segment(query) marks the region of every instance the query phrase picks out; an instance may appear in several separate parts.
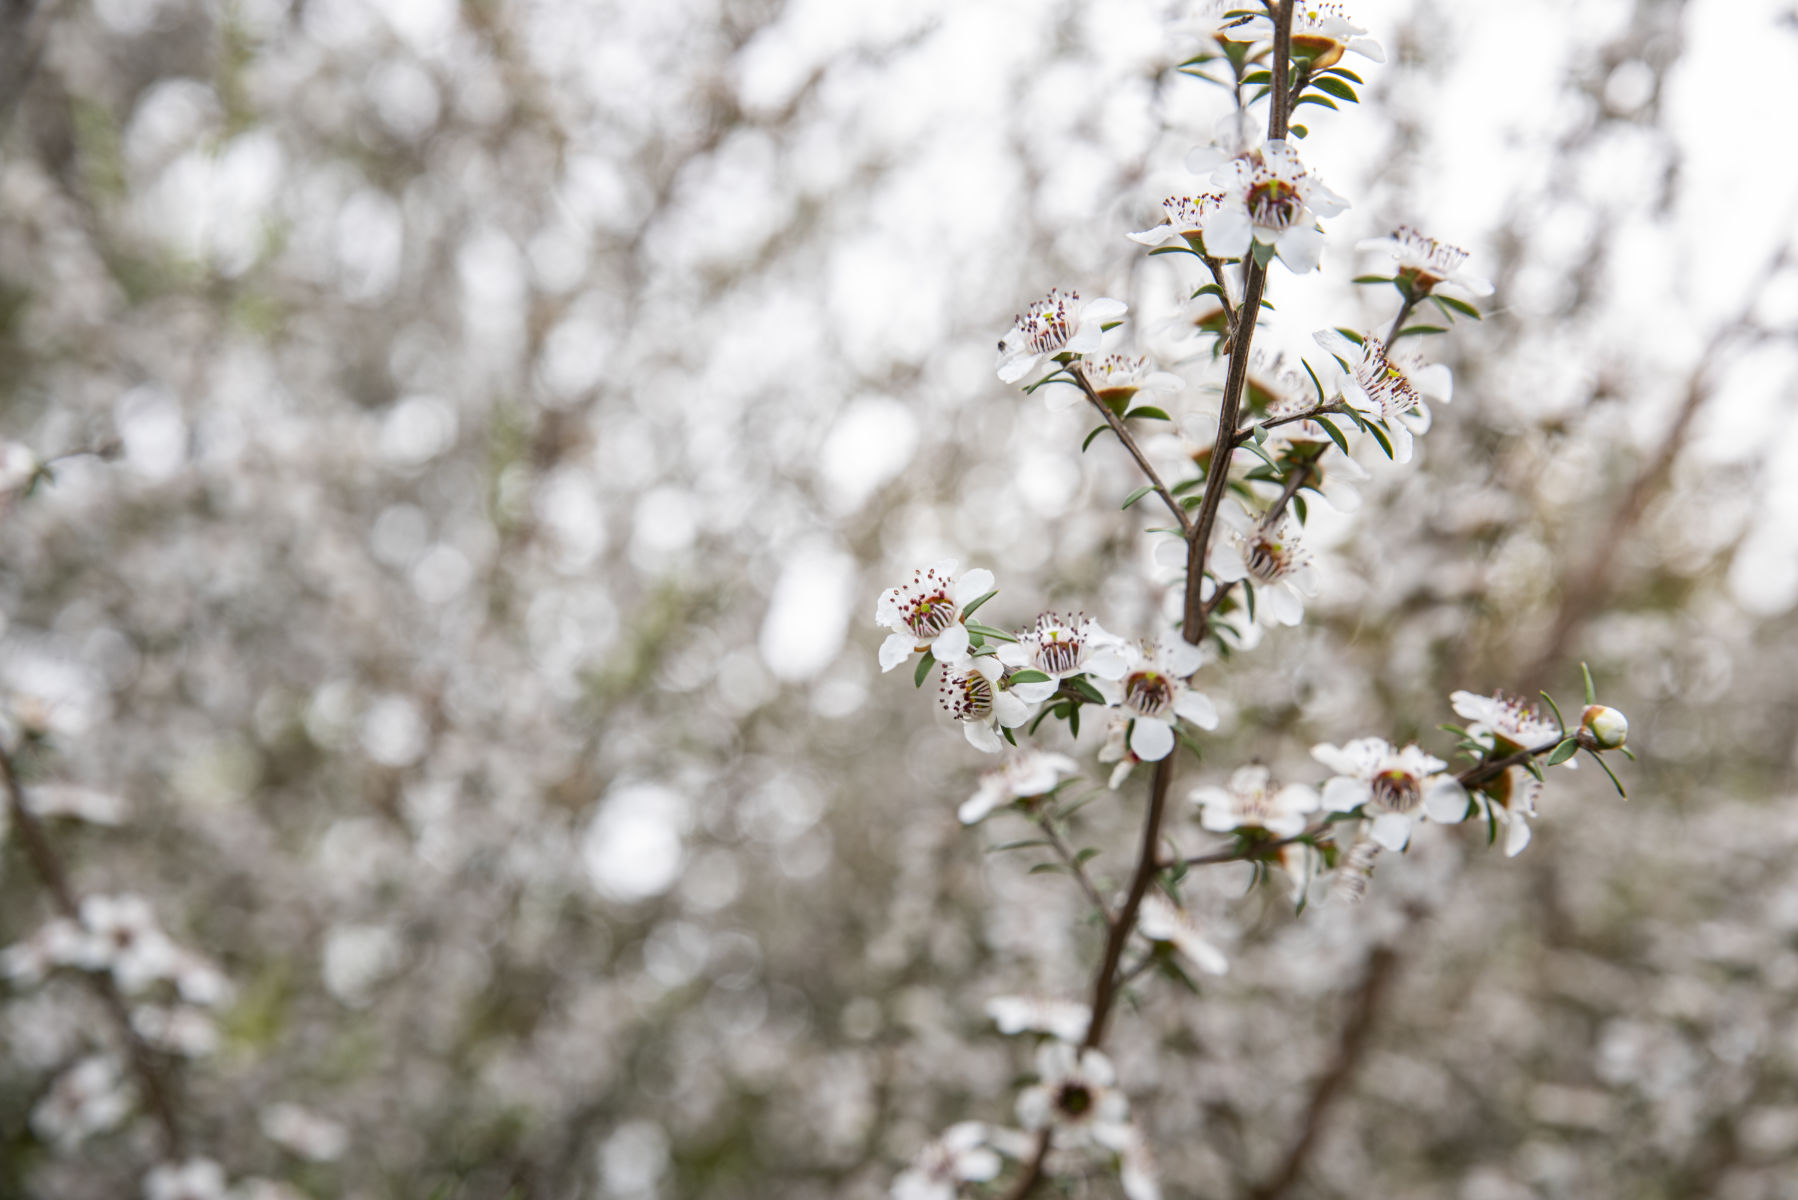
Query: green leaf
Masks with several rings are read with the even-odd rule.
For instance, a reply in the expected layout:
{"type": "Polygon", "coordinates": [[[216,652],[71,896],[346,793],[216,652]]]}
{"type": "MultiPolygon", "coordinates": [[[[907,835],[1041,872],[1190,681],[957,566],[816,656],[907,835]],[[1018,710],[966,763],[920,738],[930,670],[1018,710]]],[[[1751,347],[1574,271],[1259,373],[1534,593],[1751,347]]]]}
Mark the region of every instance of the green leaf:
{"type": "Polygon", "coordinates": [[[1100,848],[1093,847],[1083,849],[1076,853],[1075,858],[1077,863],[1083,865],[1092,858],[1101,853],[1100,848]]]}
{"type": "Polygon", "coordinates": [[[1014,636],[1000,629],[974,622],[964,622],[970,634],[975,634],[1002,641],[1015,643],[1018,639],[1014,636]]]}
{"type": "Polygon", "coordinates": [[[1051,677],[1042,671],[1031,669],[1025,669],[1013,673],[1008,679],[1008,683],[1014,684],[1049,682],[1051,677]]]}
{"type": "Polygon", "coordinates": [[[1333,110],[1340,111],[1338,105],[1327,97],[1315,95],[1305,95],[1294,105],[1294,109],[1305,104],[1313,104],[1325,107],[1333,110]]]}
{"type": "Polygon", "coordinates": [[[1123,504],[1122,509],[1127,510],[1138,501],[1155,490],[1153,484],[1146,484],[1132,491],[1123,504]]]}
{"type": "Polygon", "coordinates": [[[1067,868],[1059,862],[1044,862],[1036,864],[1029,868],[1027,874],[1060,873],[1067,873],[1067,868]]]}
{"type": "Polygon", "coordinates": [[[1009,842],[987,848],[986,853],[993,854],[1027,848],[1052,846],[1052,842],[1046,839],[1037,838],[1009,842]]]}
{"type": "Polygon", "coordinates": [[[962,617],[964,621],[988,601],[997,594],[997,589],[993,589],[975,599],[962,610],[962,617]]]}
{"type": "Polygon", "coordinates": [[[1251,622],[1255,621],[1255,592],[1252,584],[1245,578],[1241,582],[1245,598],[1247,613],[1251,622]]]}
{"type": "Polygon", "coordinates": [[[1321,75],[1312,81],[1311,86],[1338,98],[1354,103],[1358,101],[1358,97],[1354,89],[1349,83],[1338,78],[1326,75],[1321,75]]]}
{"type": "Polygon", "coordinates": [[[1022,389],[1025,395],[1033,394],[1037,390],[1051,383],[1059,383],[1071,386],[1078,386],[1064,369],[1059,369],[1049,375],[1026,386],[1022,389]]]}
{"type": "Polygon", "coordinates": [[[1226,297],[1216,283],[1206,283],[1192,292],[1190,298],[1195,299],[1204,295],[1214,295],[1221,299],[1226,297]]]}
{"type": "Polygon", "coordinates": [[[1389,459],[1394,459],[1394,453],[1387,432],[1377,423],[1369,422],[1365,424],[1366,430],[1372,434],[1382,450],[1389,459]]]}
{"type": "Polygon", "coordinates": [[[1144,405],[1131,409],[1124,414],[1124,419],[1146,419],[1166,421],[1171,421],[1171,417],[1162,408],[1144,405]]]}
{"type": "Polygon", "coordinates": [[[1344,434],[1326,417],[1320,416],[1312,419],[1322,427],[1334,443],[1345,455],[1349,455],[1349,448],[1344,434]]]}
{"type": "Polygon", "coordinates": [[[1468,317],[1477,321],[1482,319],[1479,310],[1471,304],[1453,297],[1432,294],[1431,299],[1439,308],[1468,317]]]}
{"type": "Polygon", "coordinates": [[[936,662],[932,651],[927,649],[914,671],[914,686],[920,688],[932,667],[936,662]]]}
{"type": "Polygon", "coordinates": [[[1582,662],[1581,667],[1584,684],[1585,703],[1590,706],[1596,703],[1596,695],[1594,682],[1587,663],[1582,662]]]}
{"type": "Polygon", "coordinates": [[[1319,72],[1319,76],[1337,76],[1345,79],[1355,84],[1361,84],[1365,81],[1352,70],[1339,66],[1334,66],[1319,72]]]}
{"type": "Polygon", "coordinates": [[[1292,500],[1292,504],[1297,514],[1301,525],[1307,522],[1308,516],[1308,510],[1307,503],[1303,496],[1295,494],[1292,500]]]}
{"type": "Polygon", "coordinates": [[[1198,257],[1203,257],[1196,251],[1186,244],[1163,245],[1148,252],[1150,256],[1170,254],[1188,254],[1198,257]]]}
{"type": "Polygon", "coordinates": [[[1567,738],[1554,748],[1545,761],[1547,766],[1557,766],[1571,758],[1579,749],[1577,738],[1567,738]]]}
{"type": "Polygon", "coordinates": [[[1257,423],[1253,428],[1252,438],[1255,445],[1260,446],[1264,446],[1268,436],[1268,431],[1265,424],[1257,423]]]}
{"type": "Polygon", "coordinates": [[[1621,798],[1628,800],[1627,793],[1613,770],[1600,754],[1591,751],[1589,756],[1596,760],[1607,775],[1621,798]]]}
{"type": "Polygon", "coordinates": [[[1065,706],[1067,710],[1065,717],[1069,725],[1070,732],[1073,737],[1078,738],[1079,734],[1080,714],[1080,705],[1071,703],[1065,706]]]}
{"type": "Polygon", "coordinates": [[[1302,139],[1308,136],[1309,129],[1304,125],[1300,124],[1294,124],[1289,127],[1289,134],[1296,139],[1302,139]]]}
{"type": "Polygon", "coordinates": [[[1107,431],[1110,427],[1109,425],[1100,425],[1091,431],[1084,440],[1081,447],[1081,452],[1084,453],[1089,447],[1092,441],[1100,434],[1107,431]]]}
{"type": "Polygon", "coordinates": [[[1323,403],[1325,396],[1325,390],[1314,371],[1304,359],[1300,358],[1301,365],[1310,378],[1316,392],[1319,405],[1323,403]]]}
{"type": "Polygon", "coordinates": [[[1357,345],[1363,345],[1365,342],[1365,336],[1358,331],[1345,327],[1336,327],[1336,331],[1357,345]]]}
{"type": "Polygon", "coordinates": [[[1243,76],[1241,82],[1246,85],[1265,84],[1271,83],[1271,73],[1263,69],[1249,72],[1243,76]]]}
{"type": "Polygon", "coordinates": [[[1389,284],[1395,281],[1393,277],[1378,275],[1362,275],[1356,277],[1351,281],[1355,284],[1389,284]]]}
{"type": "Polygon", "coordinates": [[[1064,681],[1064,685],[1070,687],[1091,704],[1105,704],[1104,696],[1082,674],[1064,681]]]}
{"type": "Polygon", "coordinates": [[[1401,337],[1409,335],[1438,334],[1447,332],[1446,327],[1430,325],[1412,325],[1401,329],[1397,337],[1401,337]]]}
{"type": "Polygon", "coordinates": [[[1275,256],[1277,248],[1274,244],[1254,241],[1251,246],[1251,254],[1256,264],[1265,269],[1275,256]]]}
{"type": "Polygon", "coordinates": [[[1016,737],[1012,728],[1001,726],[1000,731],[1005,740],[1015,748],[1017,745],[1016,737]]]}
{"type": "Polygon", "coordinates": [[[1552,697],[1545,691],[1538,692],[1553,712],[1564,735],[1566,724],[1558,706],[1552,697]]]}

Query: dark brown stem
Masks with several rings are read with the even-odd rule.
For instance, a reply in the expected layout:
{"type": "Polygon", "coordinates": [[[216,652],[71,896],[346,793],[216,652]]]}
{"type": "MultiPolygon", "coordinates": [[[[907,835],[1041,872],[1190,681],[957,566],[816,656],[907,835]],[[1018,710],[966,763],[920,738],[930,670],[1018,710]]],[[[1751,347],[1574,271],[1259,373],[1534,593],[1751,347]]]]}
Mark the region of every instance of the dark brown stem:
{"type": "Polygon", "coordinates": [[[1233,337],[1238,310],[1229,300],[1229,288],[1222,270],[1222,262],[1208,254],[1201,256],[1211,274],[1219,292],[1219,301],[1226,320],[1226,328],[1233,337]]]}
{"type": "MultiPolygon", "coordinates": [[[[1269,140],[1283,140],[1289,133],[1291,53],[1292,0],[1278,0],[1277,8],[1271,11],[1275,28],[1272,58],[1272,105],[1268,133],[1269,140]]],[[[1252,313],[1259,311],[1257,307],[1247,309],[1252,313]]]]}
{"type": "Polygon", "coordinates": [[[1039,814],[1037,819],[1051,845],[1078,882],[1089,900],[1102,916],[1109,928],[1114,919],[1109,907],[1087,873],[1083,863],[1071,850],[1055,828],[1048,814],[1039,814]]]}
{"type": "Polygon", "coordinates": [[[1385,345],[1390,350],[1403,328],[1404,323],[1414,309],[1421,298],[1417,293],[1408,292],[1404,301],[1389,329],[1385,339],[1385,345]]]}
{"type": "MultiPolygon", "coordinates": [[[[104,972],[81,972],[103,1004],[125,1044],[132,1067],[144,1091],[146,1102],[160,1129],[166,1158],[175,1162],[185,1158],[184,1139],[169,1090],[147,1046],[131,1023],[128,1006],[110,975],[104,972]]],[[[63,865],[36,815],[29,809],[11,755],[0,748],[0,780],[4,785],[12,821],[18,831],[28,860],[62,916],[79,924],[81,920],[80,905],[63,865]]]]}
{"type": "Polygon", "coordinates": [[[1156,763],[1138,862],[1124,906],[1111,926],[1100,966],[1094,978],[1091,1021],[1082,1046],[1096,1049],[1102,1044],[1108,1019],[1119,989],[1118,967],[1130,935],[1134,930],[1141,904],[1159,866],[1159,833],[1171,781],[1174,753],[1168,755],[1156,763]]]}
{"type": "Polygon", "coordinates": [[[1290,424],[1314,419],[1321,416],[1348,411],[1346,405],[1339,401],[1334,401],[1294,414],[1253,423],[1238,430],[1233,440],[1233,444],[1239,447],[1253,437],[1257,427],[1271,429],[1290,424]]]}
{"type": "Polygon", "coordinates": [[[1120,416],[1093,391],[1076,366],[1068,372],[1134,459],[1145,476],[1176,519],[1183,533],[1189,530],[1190,521],[1186,511],[1163,482],[1120,416]]]}

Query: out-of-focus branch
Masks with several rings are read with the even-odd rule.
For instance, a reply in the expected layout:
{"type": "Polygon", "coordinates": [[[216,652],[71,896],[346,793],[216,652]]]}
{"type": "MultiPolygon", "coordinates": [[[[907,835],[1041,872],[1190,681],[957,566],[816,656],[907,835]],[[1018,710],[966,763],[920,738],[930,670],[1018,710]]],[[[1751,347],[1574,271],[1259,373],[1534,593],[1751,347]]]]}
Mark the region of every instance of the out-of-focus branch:
{"type": "Polygon", "coordinates": [[[64,0],[0,0],[0,130],[4,130],[22,96],[33,80],[40,65],[48,31],[64,0]]]}
{"type": "Polygon", "coordinates": [[[1101,915],[1109,928],[1114,919],[1109,907],[1086,871],[1083,860],[1073,852],[1059,833],[1046,813],[1038,814],[1038,823],[1051,845],[1080,885],[1089,900],[1101,915]]]}
{"type": "Polygon", "coordinates": [[[1584,567],[1566,588],[1543,645],[1521,677],[1525,695],[1541,689],[1561,661],[1570,642],[1589,616],[1603,604],[1610,590],[1619,548],[1628,540],[1655,495],[1667,484],[1676,461],[1687,445],[1692,424],[1715,390],[1711,375],[1722,350],[1731,339],[1753,329],[1753,311],[1772,280],[1791,259],[1794,244],[1789,240],[1768,260],[1747,290],[1747,298],[1739,314],[1714,330],[1688,376],[1685,395],[1679,409],[1646,466],[1637,475],[1613,511],[1602,534],[1594,540],[1584,567]]]}
{"type": "Polygon", "coordinates": [[[1087,380],[1075,369],[1070,369],[1068,373],[1129,452],[1151,485],[1176,519],[1183,533],[1190,529],[1190,520],[1185,510],[1164,483],[1119,415],[1097,395],[1087,380]]]}
{"type": "MultiPolygon", "coordinates": [[[[131,1023],[128,1007],[111,976],[104,972],[81,972],[105,1007],[125,1045],[133,1069],[143,1089],[145,1101],[161,1132],[165,1157],[173,1161],[185,1158],[185,1142],[170,1090],[143,1039],[131,1023]]],[[[61,861],[37,817],[29,808],[11,755],[0,748],[0,783],[4,784],[11,818],[32,868],[59,911],[70,921],[81,922],[80,904],[61,861]]]]}

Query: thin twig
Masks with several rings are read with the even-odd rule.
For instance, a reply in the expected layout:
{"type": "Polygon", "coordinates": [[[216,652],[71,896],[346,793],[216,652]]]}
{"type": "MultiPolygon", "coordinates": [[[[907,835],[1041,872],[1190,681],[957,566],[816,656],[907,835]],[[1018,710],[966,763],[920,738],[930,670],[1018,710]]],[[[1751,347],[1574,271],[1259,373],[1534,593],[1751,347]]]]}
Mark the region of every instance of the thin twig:
{"type": "Polygon", "coordinates": [[[1090,901],[1102,916],[1108,927],[1114,922],[1114,917],[1105,901],[1085,870],[1084,862],[1071,850],[1056,829],[1047,813],[1040,813],[1036,819],[1052,846],[1078,882],[1090,901]]]}
{"type": "MultiPolygon", "coordinates": [[[[1281,514],[1299,489],[1303,487],[1314,466],[1309,462],[1298,464],[1290,471],[1281,495],[1261,520],[1270,526],[1279,520],[1281,514]]],[[[1215,587],[1212,596],[1203,604],[1202,613],[1207,622],[1239,580],[1232,580],[1220,583],[1215,587]]]]}
{"type": "Polygon", "coordinates": [[[1403,328],[1403,324],[1419,302],[1420,296],[1413,292],[1407,292],[1400,309],[1390,327],[1385,339],[1385,346],[1390,350],[1403,328]]]}
{"type": "MultiPolygon", "coordinates": [[[[145,1094],[145,1099],[161,1131],[166,1159],[177,1161],[185,1158],[184,1139],[168,1087],[157,1068],[149,1048],[133,1026],[126,1003],[109,973],[83,971],[82,976],[102,1001],[126,1046],[131,1063],[145,1094]]],[[[19,832],[28,860],[59,911],[72,922],[81,923],[80,905],[63,866],[36,815],[28,807],[11,755],[0,747],[0,780],[4,785],[12,821],[19,832]]]]}
{"type": "Polygon", "coordinates": [[[1011,1188],[1005,1195],[1004,1200],[1023,1200],[1034,1188],[1042,1178],[1043,1165],[1051,1145],[1051,1129],[1047,1126],[1039,1132],[1036,1143],[1030,1155],[1024,1161],[1022,1172],[1011,1188]]]}
{"type": "Polygon", "coordinates": [[[1164,483],[1119,415],[1098,396],[1076,367],[1067,371],[1134,459],[1141,470],[1177,520],[1183,533],[1189,530],[1190,520],[1185,510],[1164,483]]]}
{"type": "Polygon", "coordinates": [[[1347,412],[1347,407],[1342,401],[1332,401],[1298,413],[1251,423],[1238,429],[1233,441],[1234,446],[1239,447],[1253,437],[1257,428],[1271,429],[1286,425],[1315,419],[1321,416],[1347,412]]]}

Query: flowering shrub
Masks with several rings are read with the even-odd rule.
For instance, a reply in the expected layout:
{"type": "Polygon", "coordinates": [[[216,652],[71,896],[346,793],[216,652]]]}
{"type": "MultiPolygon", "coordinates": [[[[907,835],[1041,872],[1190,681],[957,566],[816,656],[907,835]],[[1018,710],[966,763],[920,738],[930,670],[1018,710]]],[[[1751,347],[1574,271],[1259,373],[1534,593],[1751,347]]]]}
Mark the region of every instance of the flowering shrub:
{"type": "Polygon", "coordinates": [[[1179,619],[1131,644],[1111,637],[1095,621],[1044,614],[1016,634],[968,618],[997,594],[985,570],[957,583],[949,566],[932,567],[879,597],[876,620],[895,631],[879,654],[883,672],[919,650],[918,685],[939,662],[943,703],[977,749],[1007,755],[959,812],[970,825],[1007,806],[1036,823],[1095,909],[1106,935],[1087,1007],[996,1008],[1003,1032],[1041,1034],[1035,1082],[1018,1095],[1020,1133],[963,1121],[927,1147],[893,1187],[895,1197],[918,1195],[925,1177],[947,1198],[962,1182],[992,1178],[991,1158],[970,1173],[954,1165],[980,1141],[1016,1160],[1005,1195],[1022,1198],[1049,1177],[1083,1171],[1082,1157],[1114,1165],[1130,1200],[1156,1200],[1162,1194],[1142,1132],[1130,1123],[1128,1094],[1101,1046],[1122,989],[1155,968],[1192,986],[1177,960],[1218,975],[1228,964],[1181,902],[1181,885],[1192,869],[1236,860],[1283,866],[1302,909],[1316,877],[1336,874],[1335,896],[1347,904],[1365,897],[1379,851],[1405,852],[1424,821],[1453,826],[1477,817],[1512,857],[1527,846],[1546,766],[1571,765],[1582,751],[1609,772],[1603,753],[1626,748],[1627,719],[1597,702],[1588,672],[1581,720],[1571,729],[1545,692],[1546,711],[1512,697],[1453,694],[1459,770],[1413,743],[1400,747],[1375,734],[1311,751],[1331,777],[1274,789],[1265,766],[1238,766],[1227,783],[1191,790],[1204,830],[1230,838],[1212,854],[1166,857],[1163,827],[1182,742],[1198,757],[1220,714],[1192,679],[1225,680],[1259,606],[1284,627],[1303,622],[1310,554],[1299,546],[1306,490],[1321,495],[1321,453],[1334,446],[1345,465],[1369,448],[1402,465],[1453,388],[1448,368],[1399,347],[1480,315],[1463,295],[1489,295],[1490,286],[1460,270],[1466,253],[1405,227],[1363,246],[1391,252],[1397,273],[1356,280],[1395,289],[1398,311],[1382,334],[1332,327],[1314,336],[1333,362],[1300,362],[1310,393],[1290,366],[1252,396],[1249,372],[1271,373],[1255,349],[1272,261],[1301,277],[1318,268],[1327,237],[1321,222],[1348,207],[1301,160],[1290,115],[1303,103],[1354,102],[1361,76],[1338,64],[1347,49],[1379,63],[1384,53],[1333,5],[1285,2],[1223,15],[1208,31],[1212,46],[1182,66],[1235,98],[1216,145],[1188,157],[1214,190],[1163,200],[1164,223],[1128,236],[1158,254],[1186,255],[1205,268],[1189,299],[1215,298],[1222,311],[1211,354],[1228,364],[1207,454],[1190,456],[1182,473],[1167,478],[1138,443],[1139,431],[1173,415],[1134,400],[1149,379],[1170,404],[1180,378],[1111,347],[1126,323],[1124,305],[1053,289],[999,340],[998,378],[1029,390],[1073,389],[1102,421],[1081,449],[1109,432],[1128,449],[1146,481],[1122,503],[1126,510],[1154,494],[1174,524],[1157,530],[1156,557],[1178,570],[1179,619]],[[1110,787],[1133,762],[1154,764],[1138,859],[1127,891],[1115,904],[1094,884],[1058,826],[1091,798],[1068,755],[1030,746],[1061,724],[1076,738],[1086,708],[1098,708],[1109,732],[1099,760],[1120,762],[1110,787]],[[1426,303],[1449,325],[1409,324],[1426,303]],[[1123,961],[1138,935],[1150,945],[1134,964],[1123,961]],[[1274,431],[1294,426],[1312,431],[1308,443],[1274,431]],[[1266,109],[1265,140],[1253,137],[1251,122],[1266,109]],[[1240,504],[1241,518],[1223,518],[1226,497],[1240,504]],[[1259,462],[1237,473],[1237,453],[1259,462]]]}

